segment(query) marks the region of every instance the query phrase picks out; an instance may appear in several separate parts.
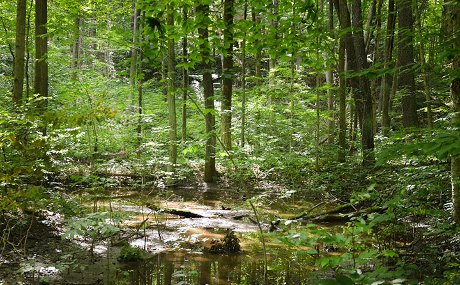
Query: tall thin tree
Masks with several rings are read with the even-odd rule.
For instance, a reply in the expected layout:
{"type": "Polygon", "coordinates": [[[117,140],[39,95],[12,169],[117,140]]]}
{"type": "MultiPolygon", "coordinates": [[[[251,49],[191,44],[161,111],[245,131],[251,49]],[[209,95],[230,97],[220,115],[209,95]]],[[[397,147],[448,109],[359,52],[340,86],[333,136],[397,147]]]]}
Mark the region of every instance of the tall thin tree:
{"type": "Polygon", "coordinates": [[[198,32],[201,42],[200,47],[200,51],[202,59],[201,63],[203,80],[203,93],[205,104],[205,115],[206,133],[205,156],[204,179],[205,182],[213,182],[216,171],[215,164],[216,142],[215,124],[214,91],[211,69],[211,50],[209,44],[208,22],[209,20],[209,5],[205,4],[201,4],[196,7],[196,17],[202,21],[199,24],[198,32]]]}
{"type": "Polygon", "coordinates": [[[47,106],[48,88],[49,75],[48,72],[48,46],[47,23],[47,0],[36,0],[35,13],[35,55],[36,53],[35,71],[34,92],[43,99],[39,101],[38,108],[39,112],[44,112],[47,106]]]}
{"type": "Polygon", "coordinates": [[[384,54],[383,58],[384,64],[384,68],[385,72],[382,79],[381,85],[382,107],[382,131],[384,135],[387,135],[390,128],[391,121],[389,113],[390,111],[390,96],[391,92],[393,75],[390,71],[390,67],[392,66],[392,61],[394,41],[395,22],[396,18],[395,9],[395,0],[388,0],[388,7],[386,29],[386,33],[384,45],[384,54]]]}
{"type": "Polygon", "coordinates": [[[221,106],[222,116],[221,128],[222,136],[222,140],[224,147],[228,150],[232,148],[231,133],[232,107],[233,79],[233,50],[234,42],[233,37],[234,5],[234,0],[224,0],[224,10],[223,14],[224,22],[224,42],[223,69],[222,102],[221,106]]]}
{"type": "Polygon", "coordinates": [[[13,101],[18,107],[21,103],[23,95],[24,77],[25,50],[26,48],[25,44],[26,30],[26,0],[17,0],[16,25],[15,53],[14,60],[14,74],[13,97],[13,101]]]}
{"type": "MultiPolygon", "coordinates": [[[[452,5],[452,16],[453,24],[452,22],[453,38],[453,59],[452,63],[453,71],[453,78],[451,86],[451,94],[453,106],[453,124],[458,133],[460,130],[460,52],[460,3],[458,2],[452,2],[448,5],[452,5]]],[[[456,154],[451,157],[451,168],[452,190],[453,212],[454,221],[458,225],[460,225],[460,155],[456,154]]]]}
{"type": "Polygon", "coordinates": [[[169,130],[169,158],[168,171],[174,173],[177,160],[177,134],[176,113],[175,90],[175,44],[173,36],[174,24],[174,11],[173,7],[170,3],[167,8],[168,12],[167,18],[168,30],[168,63],[167,67],[168,71],[168,75],[167,82],[168,80],[167,96],[168,108],[169,130]]]}
{"type": "Polygon", "coordinates": [[[398,22],[398,64],[399,72],[398,85],[399,89],[402,93],[401,103],[402,105],[402,122],[404,127],[417,127],[418,125],[415,85],[414,66],[414,58],[413,39],[414,25],[412,4],[412,0],[397,0],[398,22]]]}

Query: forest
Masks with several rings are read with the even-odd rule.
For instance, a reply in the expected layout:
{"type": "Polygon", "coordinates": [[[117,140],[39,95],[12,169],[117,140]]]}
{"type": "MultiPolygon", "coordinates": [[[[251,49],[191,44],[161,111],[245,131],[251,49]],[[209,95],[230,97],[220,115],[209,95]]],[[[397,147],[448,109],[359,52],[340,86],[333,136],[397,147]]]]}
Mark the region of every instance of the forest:
{"type": "Polygon", "coordinates": [[[229,284],[321,284],[326,285],[383,284],[460,284],[460,0],[72,0],[0,0],[0,266],[0,285],[15,284],[229,284]]]}

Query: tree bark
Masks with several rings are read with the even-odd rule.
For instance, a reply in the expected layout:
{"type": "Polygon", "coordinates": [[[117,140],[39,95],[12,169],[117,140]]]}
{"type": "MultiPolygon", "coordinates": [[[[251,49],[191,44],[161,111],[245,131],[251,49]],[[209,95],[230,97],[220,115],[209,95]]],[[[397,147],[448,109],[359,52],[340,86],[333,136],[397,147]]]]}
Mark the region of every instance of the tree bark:
{"type": "Polygon", "coordinates": [[[74,21],[75,29],[74,42],[72,48],[72,74],[73,80],[77,80],[78,72],[81,67],[81,63],[82,43],[82,24],[83,20],[80,15],[79,15],[75,17],[74,21]]]}
{"type": "Polygon", "coordinates": [[[138,20],[140,12],[137,8],[137,2],[138,1],[134,0],[132,4],[133,13],[132,18],[133,16],[132,29],[132,38],[131,55],[130,78],[130,83],[131,89],[127,104],[130,111],[136,88],[137,75],[138,63],[138,43],[139,45],[138,36],[138,20]]]}
{"type": "Polygon", "coordinates": [[[214,94],[213,81],[211,72],[210,53],[210,49],[208,35],[208,26],[207,22],[209,13],[209,5],[198,5],[196,8],[196,17],[203,20],[199,25],[198,32],[201,40],[200,49],[202,59],[201,66],[202,64],[203,87],[203,93],[205,104],[205,113],[206,133],[207,137],[205,147],[205,157],[204,180],[206,182],[213,182],[216,173],[215,162],[216,134],[215,133],[215,121],[214,94]]]}
{"type": "Polygon", "coordinates": [[[230,150],[232,146],[231,139],[231,130],[232,108],[232,97],[233,75],[233,47],[234,43],[233,36],[234,0],[224,0],[224,11],[223,15],[225,28],[224,29],[224,48],[225,52],[223,56],[223,70],[222,103],[221,107],[222,115],[221,129],[222,133],[222,143],[227,150],[230,150]]]}
{"type": "Polygon", "coordinates": [[[399,89],[402,93],[402,97],[401,101],[402,105],[402,122],[404,127],[418,127],[417,108],[416,101],[414,70],[413,72],[414,63],[413,36],[414,29],[414,25],[412,9],[412,0],[397,0],[398,20],[398,64],[399,74],[398,85],[399,89]]]}
{"type": "MultiPolygon", "coordinates": [[[[182,141],[184,144],[187,140],[187,105],[189,82],[189,77],[187,68],[183,66],[182,72],[183,77],[182,88],[183,88],[182,93],[182,132],[181,130],[182,136],[182,141]]],[[[182,49],[183,63],[188,63],[188,38],[185,34],[182,41],[182,49]]],[[[186,22],[188,18],[187,9],[183,7],[183,21],[186,22]]]]}
{"type": "MultiPolygon", "coordinates": [[[[422,39],[419,44],[419,60],[423,77],[423,84],[425,96],[425,103],[427,110],[427,126],[429,131],[432,131],[433,127],[433,119],[432,112],[431,99],[430,74],[428,73],[431,62],[427,61],[425,57],[426,52],[425,45],[425,41],[422,39]]],[[[420,33],[425,33],[425,30],[423,26],[422,14],[424,9],[423,6],[427,5],[427,0],[422,3],[422,8],[418,10],[418,5],[415,5],[415,12],[418,31],[420,33]]]]}
{"type": "Polygon", "coordinates": [[[13,101],[16,106],[20,106],[22,101],[23,96],[24,80],[25,47],[26,34],[26,0],[17,0],[16,25],[15,53],[14,60],[14,74],[13,97],[13,101]]]}
{"type": "Polygon", "coordinates": [[[339,76],[339,145],[338,162],[345,162],[346,151],[347,147],[346,142],[346,131],[347,127],[346,120],[346,85],[345,62],[345,48],[343,39],[340,39],[339,46],[338,70],[339,76]]]}
{"type": "MultiPolygon", "coordinates": [[[[347,65],[350,71],[355,72],[362,72],[368,67],[365,49],[364,36],[363,31],[361,1],[357,0],[352,3],[353,21],[353,34],[350,30],[351,26],[350,14],[348,8],[347,0],[334,0],[339,19],[341,29],[347,31],[344,36],[344,40],[347,57],[347,65]]],[[[369,166],[375,164],[373,123],[372,112],[372,100],[369,79],[364,75],[355,75],[351,78],[350,83],[354,93],[354,98],[358,119],[362,134],[361,145],[363,157],[362,161],[363,165],[369,166]]]]}
{"type": "Polygon", "coordinates": [[[381,85],[382,107],[382,131],[384,135],[388,135],[388,132],[390,128],[391,122],[389,114],[390,106],[390,97],[392,82],[392,74],[388,69],[392,66],[391,61],[393,54],[394,35],[395,25],[395,0],[389,0],[388,5],[388,16],[386,30],[386,34],[384,46],[384,68],[385,72],[382,79],[381,85]]]}
{"type": "MultiPolygon", "coordinates": [[[[167,97],[168,107],[169,131],[169,157],[168,172],[175,173],[175,166],[177,162],[177,133],[176,114],[175,91],[175,46],[173,36],[174,35],[170,34],[168,36],[168,81],[167,97]]],[[[174,26],[174,14],[173,16],[174,9],[170,3],[168,6],[167,24],[168,24],[170,33],[172,33],[174,26]]]]}
{"type": "MultiPolygon", "coordinates": [[[[363,165],[369,166],[375,163],[374,145],[373,106],[373,102],[370,87],[370,83],[369,78],[365,75],[359,75],[359,87],[356,91],[358,100],[362,100],[361,109],[358,109],[358,115],[360,116],[361,138],[363,161],[363,165]]],[[[367,57],[365,46],[363,28],[361,0],[356,0],[352,3],[353,17],[353,37],[355,48],[357,63],[357,71],[363,71],[368,68],[367,57]]]]}
{"type": "MultiPolygon", "coordinates": [[[[246,32],[244,34],[241,48],[242,52],[242,68],[241,72],[242,80],[242,110],[241,137],[241,146],[244,147],[246,142],[245,132],[246,130],[246,99],[247,101],[246,95],[247,97],[246,90],[246,35],[247,37],[246,32]]],[[[247,0],[245,2],[243,16],[245,21],[247,18],[247,0]]]]}
{"type": "MultiPolygon", "coordinates": [[[[262,49],[260,37],[256,37],[255,42],[254,40],[254,45],[256,49],[255,60],[255,84],[256,86],[260,86],[262,81],[261,62],[262,58],[262,49]]],[[[254,30],[257,35],[259,34],[260,30],[259,23],[260,25],[260,17],[258,16],[258,12],[254,6],[252,6],[251,9],[252,24],[254,25],[254,30]]],[[[247,14],[247,2],[245,2],[245,8],[247,14]]]]}
{"type": "MultiPolygon", "coordinates": [[[[458,52],[460,48],[460,5],[458,1],[452,6],[453,34],[453,47],[455,56],[454,56],[452,64],[454,77],[451,86],[451,94],[453,106],[453,125],[458,133],[460,126],[460,56],[458,52]]],[[[454,222],[458,225],[460,225],[460,155],[455,155],[451,157],[451,168],[452,190],[453,214],[454,222]]]]}
{"type": "Polygon", "coordinates": [[[47,57],[48,49],[47,43],[48,45],[47,24],[47,0],[36,0],[35,13],[35,44],[36,54],[35,71],[34,92],[44,99],[39,101],[38,108],[38,112],[43,113],[47,107],[48,87],[48,82],[49,78],[48,71],[48,55],[47,57]]]}
{"type": "MultiPolygon", "coordinates": [[[[334,97],[333,86],[334,84],[332,67],[325,66],[327,70],[325,74],[326,81],[329,86],[327,90],[329,116],[328,121],[328,144],[333,144],[335,137],[335,112],[334,97]]],[[[328,28],[331,35],[332,36],[334,28],[333,13],[333,4],[332,0],[329,0],[328,11],[328,28]]],[[[326,55],[326,59],[330,56],[326,55]]]]}

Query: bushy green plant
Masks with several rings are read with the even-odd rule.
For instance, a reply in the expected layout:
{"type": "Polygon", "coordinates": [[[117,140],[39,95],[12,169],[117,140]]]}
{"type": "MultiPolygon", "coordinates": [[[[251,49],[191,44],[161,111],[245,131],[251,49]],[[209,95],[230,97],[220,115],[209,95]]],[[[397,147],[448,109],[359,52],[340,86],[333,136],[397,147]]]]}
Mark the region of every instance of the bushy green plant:
{"type": "Polygon", "coordinates": [[[120,261],[125,262],[134,262],[144,260],[146,257],[146,252],[139,248],[128,245],[124,245],[121,249],[119,255],[117,259],[120,261]]]}

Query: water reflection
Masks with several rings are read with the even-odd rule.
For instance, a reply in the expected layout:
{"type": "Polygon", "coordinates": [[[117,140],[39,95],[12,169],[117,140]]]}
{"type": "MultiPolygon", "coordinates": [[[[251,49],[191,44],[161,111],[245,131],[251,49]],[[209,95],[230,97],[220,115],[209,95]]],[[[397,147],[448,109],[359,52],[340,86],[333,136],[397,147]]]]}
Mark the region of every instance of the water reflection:
{"type": "Polygon", "coordinates": [[[150,284],[154,285],[193,284],[227,285],[236,284],[258,285],[263,284],[271,285],[284,284],[309,284],[307,276],[312,273],[304,267],[288,258],[271,258],[268,267],[267,274],[264,274],[264,266],[262,258],[245,255],[193,255],[181,253],[161,253],[141,263],[126,264],[122,267],[117,284],[132,284],[143,285],[150,284]]]}

